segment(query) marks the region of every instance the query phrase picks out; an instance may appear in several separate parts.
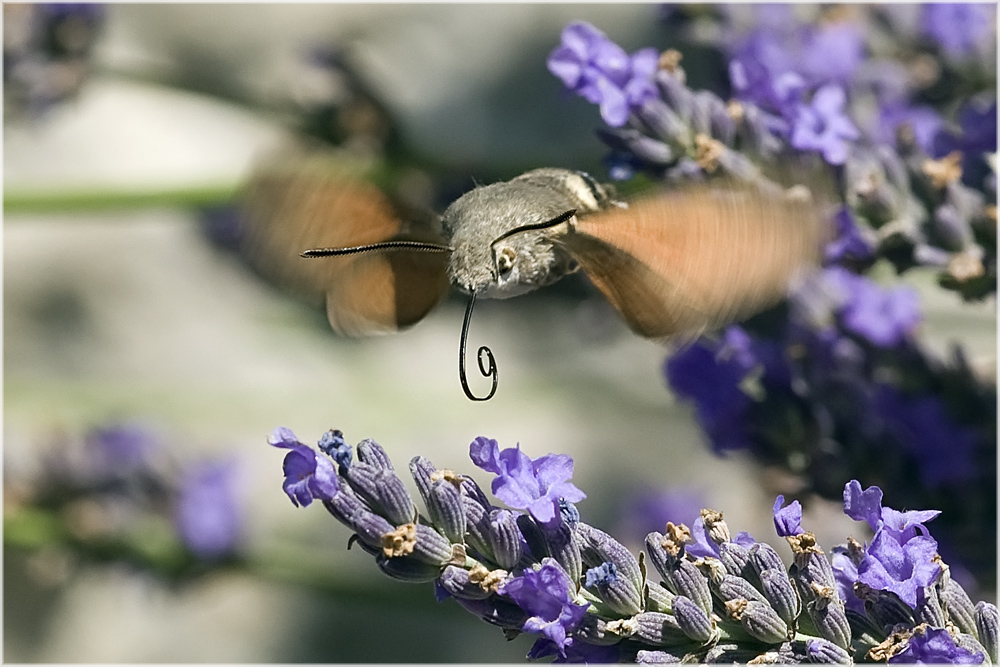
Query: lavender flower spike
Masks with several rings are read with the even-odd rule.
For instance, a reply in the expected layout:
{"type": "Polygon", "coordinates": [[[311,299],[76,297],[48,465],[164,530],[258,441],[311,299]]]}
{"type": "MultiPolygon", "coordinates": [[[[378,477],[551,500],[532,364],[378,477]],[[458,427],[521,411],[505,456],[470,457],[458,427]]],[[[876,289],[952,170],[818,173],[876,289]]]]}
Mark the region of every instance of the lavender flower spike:
{"type": "Polygon", "coordinates": [[[790,143],[796,149],[805,151],[814,150],[822,153],[825,161],[832,165],[840,165],[845,162],[849,153],[849,142],[860,137],[860,132],[844,112],[846,97],[844,89],[838,85],[828,84],[816,91],[809,105],[799,105],[792,128],[790,143]]]}

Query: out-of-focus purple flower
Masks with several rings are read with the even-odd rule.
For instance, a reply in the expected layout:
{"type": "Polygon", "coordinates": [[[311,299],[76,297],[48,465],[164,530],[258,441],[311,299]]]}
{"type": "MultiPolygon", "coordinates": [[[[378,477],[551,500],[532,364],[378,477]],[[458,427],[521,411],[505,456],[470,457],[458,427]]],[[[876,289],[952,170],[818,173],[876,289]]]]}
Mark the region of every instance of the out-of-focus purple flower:
{"type": "Polygon", "coordinates": [[[236,489],[238,468],[233,460],[201,463],[191,466],[182,474],[174,517],[178,532],[183,542],[194,554],[204,559],[212,559],[227,555],[235,549],[242,534],[243,516],[236,489]]]}
{"type": "Polygon", "coordinates": [[[140,423],[125,423],[94,429],[87,434],[85,442],[89,463],[99,476],[119,478],[144,471],[151,466],[155,454],[159,451],[161,444],[160,440],[150,428],[140,423]]]}
{"type": "Polygon", "coordinates": [[[984,3],[963,3],[933,4],[924,4],[921,19],[921,28],[923,32],[937,42],[945,53],[951,57],[960,58],[971,55],[984,40],[988,38],[996,23],[996,5],[984,3]]]}
{"type": "Polygon", "coordinates": [[[820,24],[808,32],[805,41],[801,66],[801,71],[813,85],[836,83],[843,85],[849,83],[864,58],[864,40],[860,25],[845,21],[820,24]]]}
{"type": "Polygon", "coordinates": [[[614,644],[603,646],[589,643],[571,638],[567,639],[564,649],[560,653],[560,647],[546,637],[539,637],[532,646],[527,655],[528,660],[537,660],[551,656],[557,656],[551,664],[616,664],[620,662],[621,654],[620,644],[614,644]]]}
{"type": "Polygon", "coordinates": [[[525,632],[541,634],[551,640],[558,648],[560,654],[565,658],[569,634],[578,626],[590,604],[579,605],[574,602],[571,592],[573,583],[565,572],[553,558],[544,558],[538,570],[525,570],[522,576],[516,577],[507,581],[497,589],[500,594],[510,596],[530,617],[522,628],[525,632]]]}
{"type": "Polygon", "coordinates": [[[784,507],[784,495],[778,495],[773,507],[773,517],[774,523],[778,536],[783,537],[791,536],[800,534],[804,532],[801,526],[802,512],[802,508],[799,501],[795,500],[786,507],[784,507]]]}
{"type": "Polygon", "coordinates": [[[878,122],[872,133],[872,139],[878,143],[892,146],[896,145],[899,132],[903,127],[910,133],[915,144],[925,152],[929,154],[933,152],[935,139],[942,127],[943,123],[941,116],[932,108],[928,106],[915,106],[911,107],[900,103],[894,103],[882,107],[878,115],[878,122]]]}
{"type": "Polygon", "coordinates": [[[860,581],[874,589],[894,592],[911,608],[916,608],[918,591],[932,584],[937,578],[941,570],[940,565],[931,560],[937,555],[937,542],[931,537],[915,537],[901,543],[885,529],[878,531],[866,550],[866,554],[858,566],[858,576],[860,581]]]}
{"type": "Polygon", "coordinates": [[[278,427],[269,438],[269,444],[276,447],[292,450],[284,457],[283,466],[285,477],[282,487],[295,506],[307,507],[314,499],[329,500],[338,492],[337,474],[334,467],[329,459],[317,456],[313,449],[299,441],[291,430],[285,427],[278,427]]]}
{"type": "Polygon", "coordinates": [[[753,400],[741,389],[741,383],[753,368],[745,355],[720,356],[721,344],[702,338],[668,358],[663,366],[671,389],[681,397],[694,402],[699,422],[708,435],[716,452],[748,447],[749,443],[743,427],[744,415],[753,400]]]}
{"type": "Polygon", "coordinates": [[[837,307],[845,329],[861,336],[878,346],[891,347],[903,341],[921,321],[919,302],[915,291],[905,285],[892,288],[883,288],[866,277],[854,274],[840,267],[834,266],[823,270],[821,280],[836,293],[837,307]]]}
{"type": "Polygon", "coordinates": [[[799,150],[813,150],[821,152],[825,160],[832,165],[840,165],[846,161],[849,151],[849,143],[861,136],[857,128],[844,112],[846,101],[846,93],[841,86],[834,84],[827,84],[817,90],[809,104],[799,104],[791,132],[790,142],[793,147],[799,150]]]}
{"type": "Polygon", "coordinates": [[[981,652],[974,652],[968,649],[957,646],[947,629],[927,627],[916,631],[908,640],[906,648],[887,660],[892,664],[983,664],[985,657],[981,652]]]}
{"type": "Polygon", "coordinates": [[[879,384],[876,390],[874,404],[888,434],[896,440],[902,449],[909,452],[917,462],[923,483],[932,488],[945,484],[962,482],[976,477],[978,470],[975,458],[977,449],[978,437],[974,431],[956,424],[946,413],[943,403],[938,396],[930,395],[908,398],[890,385],[879,384]]]}
{"type": "Polygon", "coordinates": [[[939,131],[933,141],[933,156],[939,158],[945,156],[954,151],[960,151],[962,155],[962,182],[977,189],[983,187],[985,178],[994,172],[986,161],[984,154],[996,152],[998,144],[997,106],[996,97],[989,95],[981,95],[968,100],[958,112],[957,119],[960,130],[956,132],[948,130],[939,131]]]}
{"type": "Polygon", "coordinates": [[[697,517],[701,508],[705,507],[707,503],[700,492],[694,489],[680,489],[664,490],[645,488],[628,494],[623,502],[618,527],[614,532],[624,541],[634,541],[640,544],[647,534],[655,530],[662,530],[667,522],[689,524],[693,517],[697,517]]]}
{"type": "Polygon", "coordinates": [[[747,58],[736,58],[731,61],[729,67],[730,80],[737,98],[757,105],[764,111],[771,115],[767,124],[769,130],[783,134],[788,128],[788,120],[792,118],[805,90],[806,84],[802,76],[795,72],[789,71],[774,75],[760,62],[747,58]]]}
{"type": "Polygon", "coordinates": [[[521,451],[518,446],[500,451],[497,441],[480,436],[470,446],[470,457],[477,466],[496,475],[491,485],[494,495],[511,507],[526,510],[541,524],[552,524],[560,521],[559,506],[560,498],[572,503],[582,501],[587,496],[569,481],[573,473],[573,459],[566,454],[549,454],[533,460],[521,451]]]}
{"type": "Polygon", "coordinates": [[[630,56],[602,32],[588,23],[575,21],[562,31],[561,44],[552,51],[547,62],[550,72],[561,79],[566,86],[592,103],[600,105],[602,118],[614,128],[625,124],[633,110],[657,95],[654,79],[658,64],[658,52],[653,48],[642,49],[630,56]]]}
{"type": "Polygon", "coordinates": [[[849,207],[843,205],[834,217],[834,227],[835,237],[824,247],[824,258],[827,263],[855,262],[864,263],[873,259],[875,254],[875,241],[864,236],[855,221],[849,207]]]}

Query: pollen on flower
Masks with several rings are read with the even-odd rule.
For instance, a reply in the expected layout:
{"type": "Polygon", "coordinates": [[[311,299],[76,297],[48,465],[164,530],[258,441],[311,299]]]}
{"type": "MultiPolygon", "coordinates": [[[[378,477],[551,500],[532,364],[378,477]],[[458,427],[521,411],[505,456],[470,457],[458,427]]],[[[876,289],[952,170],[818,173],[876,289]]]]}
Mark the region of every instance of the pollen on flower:
{"type": "Polygon", "coordinates": [[[384,554],[388,557],[400,557],[413,553],[416,543],[416,525],[412,523],[408,523],[400,526],[394,531],[382,535],[381,541],[384,554]]]}
{"type": "Polygon", "coordinates": [[[730,618],[736,620],[740,620],[749,602],[743,598],[735,598],[724,603],[726,611],[730,618]]]}
{"type": "Polygon", "coordinates": [[[719,164],[718,160],[724,154],[725,146],[719,141],[703,133],[698,133],[695,138],[696,152],[695,159],[701,168],[707,172],[712,173],[718,168],[719,164]]]}
{"type": "Polygon", "coordinates": [[[794,554],[806,554],[810,553],[823,554],[824,553],[817,543],[815,535],[810,532],[806,532],[796,535],[786,536],[786,540],[790,546],[794,554]]]}
{"type": "Polygon", "coordinates": [[[449,469],[434,470],[430,475],[430,479],[431,483],[441,480],[447,481],[460,489],[465,476],[457,473],[449,469]]]}
{"type": "Polygon", "coordinates": [[[679,50],[670,48],[661,53],[658,62],[658,69],[667,71],[673,74],[683,77],[683,70],[678,66],[683,58],[683,54],[679,50]]]}

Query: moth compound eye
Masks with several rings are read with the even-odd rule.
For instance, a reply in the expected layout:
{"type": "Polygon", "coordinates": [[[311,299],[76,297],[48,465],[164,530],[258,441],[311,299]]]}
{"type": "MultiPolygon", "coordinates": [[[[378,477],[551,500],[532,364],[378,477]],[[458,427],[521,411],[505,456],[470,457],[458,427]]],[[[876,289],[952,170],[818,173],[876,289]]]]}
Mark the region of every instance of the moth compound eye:
{"type": "Polygon", "coordinates": [[[496,263],[499,275],[505,275],[510,272],[513,267],[516,254],[512,248],[508,247],[503,247],[497,254],[496,259],[496,263]]]}

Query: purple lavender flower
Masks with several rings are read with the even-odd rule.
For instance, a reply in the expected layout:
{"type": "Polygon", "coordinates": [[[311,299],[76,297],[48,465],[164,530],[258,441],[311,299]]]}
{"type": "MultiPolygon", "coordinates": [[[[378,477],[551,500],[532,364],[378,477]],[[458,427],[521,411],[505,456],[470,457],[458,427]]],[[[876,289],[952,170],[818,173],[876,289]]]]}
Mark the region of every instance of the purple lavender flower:
{"type": "Polygon", "coordinates": [[[796,72],[789,71],[778,74],[771,73],[764,64],[751,58],[735,58],[730,62],[729,69],[730,80],[737,98],[755,104],[768,114],[767,125],[769,130],[782,134],[788,131],[788,119],[794,116],[794,112],[803,95],[806,85],[804,78],[796,72]]]}
{"type": "Polygon", "coordinates": [[[578,626],[584,615],[589,604],[579,605],[574,602],[571,592],[573,584],[565,572],[554,559],[544,558],[538,570],[525,570],[522,576],[516,577],[507,581],[499,587],[498,592],[511,598],[531,616],[522,627],[525,632],[542,634],[553,642],[558,648],[560,655],[566,658],[566,649],[570,633],[578,626]]]}
{"type": "Polygon", "coordinates": [[[835,300],[845,329],[865,338],[874,344],[884,347],[891,347],[901,343],[920,322],[919,302],[915,291],[908,287],[883,288],[864,276],[856,275],[840,267],[835,266],[823,270],[821,280],[836,292],[835,300]]]}
{"type": "Polygon", "coordinates": [[[906,648],[889,659],[888,663],[899,664],[983,664],[985,657],[981,652],[974,652],[968,649],[957,646],[948,631],[943,628],[927,628],[922,631],[918,630],[909,638],[906,648]]]}
{"type": "Polygon", "coordinates": [[[235,460],[199,463],[191,466],[182,474],[174,518],[178,533],[189,550],[203,559],[215,559],[226,555],[234,550],[242,534],[243,514],[236,493],[237,471],[235,460]]]}
{"type": "Polygon", "coordinates": [[[916,608],[918,592],[930,585],[936,580],[941,570],[940,566],[932,560],[937,554],[937,542],[931,537],[916,537],[900,543],[888,530],[879,530],[866,550],[866,554],[858,566],[858,580],[876,590],[891,591],[912,608],[916,608]]]}
{"type": "Polygon", "coordinates": [[[470,457],[477,466],[496,475],[491,485],[494,495],[511,507],[526,510],[541,524],[551,524],[560,522],[559,503],[561,498],[573,504],[582,500],[587,496],[569,481],[573,473],[573,459],[566,454],[549,454],[533,460],[519,450],[519,445],[500,451],[496,440],[480,437],[475,439],[470,446],[470,457]]]}
{"type": "Polygon", "coordinates": [[[933,152],[935,139],[942,127],[943,121],[940,115],[932,108],[926,105],[918,106],[910,106],[897,102],[882,107],[878,115],[878,122],[872,133],[872,139],[877,143],[892,146],[897,145],[897,137],[900,129],[905,127],[912,136],[914,142],[920,149],[929,154],[933,152]]]}
{"type": "Polygon", "coordinates": [[[786,507],[784,507],[784,495],[778,495],[773,507],[774,523],[778,536],[784,537],[801,534],[803,530],[801,526],[802,512],[802,507],[798,500],[795,500],[786,507]]]}
{"type": "Polygon", "coordinates": [[[846,551],[845,546],[834,547],[831,557],[831,566],[834,574],[834,578],[839,596],[845,603],[846,607],[860,614],[865,614],[865,602],[854,594],[854,585],[859,579],[857,566],[846,551]]]}
{"type": "Polygon", "coordinates": [[[846,101],[846,93],[841,86],[834,84],[827,84],[817,90],[809,104],[799,104],[793,123],[790,140],[791,145],[796,149],[805,151],[812,150],[821,152],[826,162],[832,165],[840,165],[846,161],[850,149],[849,142],[859,138],[860,132],[844,112],[846,101]]]}
{"type": "Polygon", "coordinates": [[[957,115],[959,131],[945,130],[939,131],[933,140],[932,156],[939,158],[945,156],[954,151],[960,151],[962,155],[962,182],[971,187],[980,188],[984,186],[985,179],[991,175],[995,178],[993,171],[985,159],[984,153],[997,152],[997,103],[995,95],[986,94],[973,97],[962,105],[957,115]]]}
{"type": "Polygon", "coordinates": [[[319,449],[330,457],[340,465],[342,469],[349,468],[352,458],[352,448],[345,440],[341,431],[337,429],[332,429],[325,432],[318,443],[319,449]]]}
{"type": "Polygon", "coordinates": [[[561,45],[552,51],[547,62],[549,70],[563,81],[566,86],[592,103],[600,105],[602,118],[614,128],[625,124],[633,110],[657,95],[653,77],[658,67],[658,52],[651,48],[643,49],[630,56],[602,32],[589,23],[575,22],[567,26],[562,32],[561,45]]]}
{"type": "Polygon", "coordinates": [[[988,39],[995,24],[995,6],[990,4],[966,3],[924,4],[921,20],[922,31],[940,45],[943,51],[951,57],[960,58],[971,55],[984,40],[988,39]]]}
{"type": "Polygon", "coordinates": [[[276,447],[292,450],[285,456],[283,463],[285,478],[282,487],[295,506],[307,507],[314,499],[329,500],[338,492],[337,474],[331,461],[324,457],[318,457],[313,449],[299,441],[291,430],[285,427],[278,427],[269,438],[269,444],[276,447]]]}
{"type": "MultiPolygon", "coordinates": [[[[692,522],[690,529],[694,542],[686,545],[684,550],[687,554],[697,558],[711,557],[718,558],[720,553],[718,544],[709,536],[709,529],[705,526],[704,519],[700,516],[692,522]]],[[[731,541],[745,548],[749,549],[757,541],[747,531],[740,531],[731,541]]]]}
{"type": "Polygon", "coordinates": [[[559,646],[546,637],[540,637],[534,643],[526,656],[530,660],[537,660],[551,656],[557,656],[551,663],[556,664],[616,664],[620,662],[621,654],[620,645],[616,644],[604,646],[588,643],[571,638],[567,639],[565,647],[561,650],[559,646]]]}
{"type": "Polygon", "coordinates": [[[939,510],[913,510],[901,512],[887,507],[883,508],[882,504],[883,492],[879,487],[874,485],[862,490],[860,483],[856,480],[851,480],[845,485],[843,497],[845,515],[857,521],[866,521],[874,532],[884,527],[899,541],[905,541],[914,537],[929,534],[924,524],[942,514],[939,510]]]}

